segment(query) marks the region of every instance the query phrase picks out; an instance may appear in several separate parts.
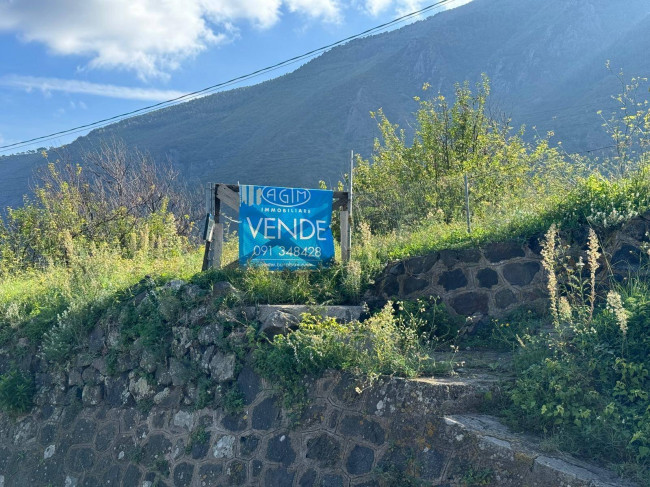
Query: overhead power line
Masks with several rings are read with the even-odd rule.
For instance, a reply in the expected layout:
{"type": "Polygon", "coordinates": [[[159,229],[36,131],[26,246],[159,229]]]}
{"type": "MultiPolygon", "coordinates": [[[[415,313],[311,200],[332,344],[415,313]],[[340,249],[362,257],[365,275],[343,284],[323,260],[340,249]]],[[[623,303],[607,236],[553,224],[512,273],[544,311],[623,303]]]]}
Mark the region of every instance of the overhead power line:
{"type": "Polygon", "coordinates": [[[452,3],[456,0],[441,0],[420,9],[366,30],[362,32],[305,53],[241,76],[236,77],[224,82],[219,83],[164,101],[138,109],[65,130],[1,146],[0,152],[7,152],[11,149],[18,149],[38,142],[42,142],[66,135],[70,135],[88,130],[92,128],[98,128],[107,124],[137,115],[141,115],[196,98],[210,93],[231,85],[245,81],[318,55],[332,48],[353,40],[378,32],[446,4],[452,3]]]}

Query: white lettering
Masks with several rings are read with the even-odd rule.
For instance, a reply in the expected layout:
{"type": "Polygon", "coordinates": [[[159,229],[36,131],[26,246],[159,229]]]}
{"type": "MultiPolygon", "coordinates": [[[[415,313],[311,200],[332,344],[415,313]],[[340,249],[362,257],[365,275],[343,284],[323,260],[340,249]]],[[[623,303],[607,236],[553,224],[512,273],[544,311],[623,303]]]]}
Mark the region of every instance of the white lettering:
{"type": "Polygon", "coordinates": [[[277,228],[274,223],[274,222],[278,220],[271,218],[265,218],[264,221],[264,239],[268,239],[277,238],[273,236],[269,236],[269,231],[272,230],[274,231],[277,228]]]}
{"type": "Polygon", "coordinates": [[[252,235],[254,240],[255,239],[259,231],[260,227],[262,223],[262,219],[259,219],[257,225],[255,229],[253,229],[253,225],[251,221],[250,217],[247,217],[248,224],[252,235]]]}
{"type": "Polygon", "coordinates": [[[323,235],[326,230],[327,230],[326,223],[326,222],[322,220],[318,220],[316,221],[317,233],[317,240],[321,241],[325,241],[326,239],[323,235]]]}
{"type": "Polygon", "coordinates": [[[300,219],[300,239],[305,240],[312,238],[316,232],[316,230],[313,223],[310,221],[306,219],[300,219]],[[305,233],[304,225],[305,223],[309,225],[311,229],[311,233],[307,236],[305,233]]]}
{"type": "Polygon", "coordinates": [[[293,231],[288,227],[284,221],[280,220],[278,220],[278,239],[282,238],[281,235],[283,226],[291,237],[296,238],[297,235],[296,220],[294,219],[293,231]]]}

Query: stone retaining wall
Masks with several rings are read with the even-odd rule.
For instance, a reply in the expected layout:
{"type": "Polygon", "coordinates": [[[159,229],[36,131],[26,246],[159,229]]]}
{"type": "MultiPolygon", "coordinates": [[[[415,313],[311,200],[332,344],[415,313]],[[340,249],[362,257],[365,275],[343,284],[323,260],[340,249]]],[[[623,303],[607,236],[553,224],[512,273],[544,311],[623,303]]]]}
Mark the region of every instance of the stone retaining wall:
{"type": "MultiPolygon", "coordinates": [[[[445,250],[424,256],[411,258],[389,264],[376,281],[376,285],[365,297],[370,300],[411,299],[432,296],[439,296],[452,312],[462,316],[479,318],[500,317],[523,305],[540,309],[546,309],[546,281],[541,263],[540,242],[543,236],[537,236],[523,241],[515,240],[490,244],[479,249],[445,250]]],[[[639,272],[648,239],[650,213],[633,219],[618,229],[601,232],[599,237],[605,251],[601,261],[601,272],[605,267],[605,258],[618,279],[625,279],[630,273],[639,272]]],[[[584,254],[589,229],[581,228],[562,233],[563,238],[570,246],[567,253],[575,258],[584,254]]]]}
{"type": "MultiPolygon", "coordinates": [[[[311,384],[311,402],[299,418],[290,418],[280,405],[272,389],[251,370],[244,367],[237,379],[245,395],[245,410],[235,414],[216,409],[195,410],[182,404],[158,405],[152,408],[116,407],[106,400],[96,406],[80,407],[43,405],[36,413],[15,422],[3,417],[0,426],[0,487],[29,486],[101,486],[144,487],[163,486],[370,487],[411,485],[452,486],[463,486],[480,472],[484,485],[507,487],[534,486],[563,487],[612,486],[625,485],[606,472],[570,459],[560,459],[537,452],[490,418],[469,419],[457,414],[474,410],[493,383],[483,378],[406,381],[398,379],[387,380],[361,392],[351,379],[333,374],[311,384]]],[[[78,396],[80,389],[73,387],[67,392],[78,396]]],[[[170,396],[181,397],[173,390],[170,396]]]]}

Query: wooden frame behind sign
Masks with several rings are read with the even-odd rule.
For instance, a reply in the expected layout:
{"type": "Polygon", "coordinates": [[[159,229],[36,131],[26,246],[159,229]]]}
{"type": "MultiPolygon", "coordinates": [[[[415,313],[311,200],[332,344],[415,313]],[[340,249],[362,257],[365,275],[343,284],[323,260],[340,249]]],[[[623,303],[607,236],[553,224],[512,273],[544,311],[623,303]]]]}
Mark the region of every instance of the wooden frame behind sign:
{"type": "MultiPolygon", "coordinates": [[[[206,231],[204,235],[206,242],[202,271],[211,268],[220,269],[223,249],[223,236],[224,226],[221,220],[221,207],[222,203],[231,208],[237,218],[239,214],[239,186],[219,183],[207,183],[206,191],[206,214],[215,216],[212,224],[206,221],[206,231]]],[[[342,261],[347,262],[350,258],[350,236],[351,218],[349,193],[344,191],[333,191],[332,210],[339,210],[340,220],[340,238],[342,261]]]]}

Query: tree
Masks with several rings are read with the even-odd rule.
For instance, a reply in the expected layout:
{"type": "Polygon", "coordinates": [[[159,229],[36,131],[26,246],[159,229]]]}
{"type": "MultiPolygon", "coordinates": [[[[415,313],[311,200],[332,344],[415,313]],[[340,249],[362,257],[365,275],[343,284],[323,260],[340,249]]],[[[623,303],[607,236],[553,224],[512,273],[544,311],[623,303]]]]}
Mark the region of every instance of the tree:
{"type": "Polygon", "coordinates": [[[381,109],[372,115],[378,122],[382,138],[375,140],[374,151],[369,161],[358,157],[354,175],[355,181],[356,214],[376,231],[386,232],[404,225],[411,225],[425,218],[437,218],[444,222],[450,222],[464,216],[464,175],[468,176],[471,184],[472,212],[479,213],[498,204],[504,195],[516,193],[526,186],[540,181],[535,170],[541,164],[548,165],[549,161],[558,162],[561,158],[557,150],[549,148],[547,139],[541,139],[532,147],[522,139],[523,128],[514,134],[509,119],[489,116],[486,106],[490,91],[489,79],[484,75],[473,91],[467,82],[455,85],[455,100],[451,104],[441,93],[429,100],[415,97],[420,109],[415,113],[416,125],[412,143],[407,146],[404,131],[389,122],[381,109]]]}

